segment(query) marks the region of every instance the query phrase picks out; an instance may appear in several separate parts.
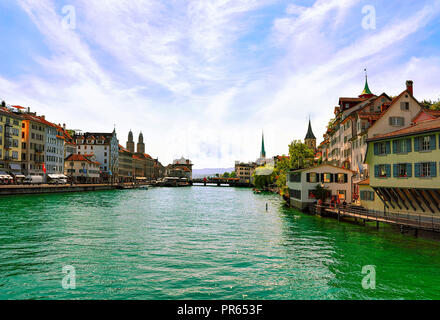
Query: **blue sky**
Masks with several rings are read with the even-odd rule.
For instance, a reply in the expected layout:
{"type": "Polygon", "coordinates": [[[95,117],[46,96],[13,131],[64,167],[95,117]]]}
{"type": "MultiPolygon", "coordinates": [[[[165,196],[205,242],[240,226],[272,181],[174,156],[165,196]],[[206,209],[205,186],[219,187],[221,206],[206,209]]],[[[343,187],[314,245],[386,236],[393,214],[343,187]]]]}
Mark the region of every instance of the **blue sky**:
{"type": "Polygon", "coordinates": [[[268,156],[287,153],[287,146],[293,139],[304,139],[309,115],[319,143],[340,96],[358,96],[363,88],[364,67],[368,68],[370,87],[375,94],[397,95],[404,89],[406,80],[414,80],[416,99],[440,99],[440,1],[404,0],[395,1],[317,0],[290,1],[286,0],[115,0],[101,1],[3,0],[0,4],[0,97],[9,103],[29,107],[56,123],[66,123],[69,128],[87,131],[111,131],[115,123],[121,144],[125,145],[129,128],[133,130],[136,137],[141,130],[144,134],[147,152],[165,164],[182,155],[191,158],[197,168],[214,167],[232,167],[235,160],[250,161],[258,156],[264,129],[268,156]],[[362,11],[365,6],[372,6],[376,13],[376,26],[372,29],[363,28],[362,22],[366,15],[362,11]],[[74,24],[63,24],[69,17],[65,5],[75,10],[74,24]]]}

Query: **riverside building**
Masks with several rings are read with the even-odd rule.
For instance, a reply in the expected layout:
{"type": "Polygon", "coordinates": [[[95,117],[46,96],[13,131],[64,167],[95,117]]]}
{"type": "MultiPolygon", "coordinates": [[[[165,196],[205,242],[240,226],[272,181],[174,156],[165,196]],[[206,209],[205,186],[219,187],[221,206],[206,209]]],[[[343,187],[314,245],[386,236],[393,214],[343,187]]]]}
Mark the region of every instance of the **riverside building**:
{"type": "Polygon", "coordinates": [[[116,132],[114,129],[112,133],[92,133],[88,132],[83,134],[76,134],[74,137],[77,147],[77,154],[84,155],[95,155],[96,161],[100,163],[100,170],[104,179],[116,181],[118,173],[119,163],[119,145],[116,132]]]}
{"type": "Polygon", "coordinates": [[[0,108],[0,174],[5,175],[9,173],[16,175],[21,175],[22,145],[21,141],[22,129],[22,118],[11,110],[11,108],[7,108],[6,104],[3,102],[0,108]]]}
{"type": "Polygon", "coordinates": [[[418,122],[409,127],[385,134],[375,136],[367,140],[368,148],[366,162],[369,166],[370,174],[369,178],[359,183],[361,205],[367,209],[417,213],[418,214],[440,214],[440,183],[439,172],[440,150],[440,118],[436,118],[418,122]]]}
{"type": "Polygon", "coordinates": [[[316,202],[314,191],[317,186],[321,185],[329,190],[329,198],[334,195],[341,203],[345,201],[351,204],[352,194],[352,178],[355,173],[350,170],[326,164],[318,166],[309,168],[290,171],[287,177],[287,186],[289,190],[290,205],[301,210],[316,202]]]}
{"type": "Polygon", "coordinates": [[[420,104],[413,96],[413,82],[409,80],[406,83],[406,89],[396,97],[391,99],[385,92],[378,96],[374,95],[371,91],[368,84],[368,80],[366,77],[364,92],[357,98],[339,98],[339,106],[335,108],[335,119],[329,123],[327,131],[324,135],[324,140],[319,147],[322,157],[323,162],[327,163],[340,167],[350,169],[356,172],[353,182],[353,193],[356,199],[359,197],[359,192],[358,183],[368,178],[369,174],[369,169],[365,159],[368,139],[378,135],[387,133],[410,126],[413,119],[423,109],[420,104]]]}

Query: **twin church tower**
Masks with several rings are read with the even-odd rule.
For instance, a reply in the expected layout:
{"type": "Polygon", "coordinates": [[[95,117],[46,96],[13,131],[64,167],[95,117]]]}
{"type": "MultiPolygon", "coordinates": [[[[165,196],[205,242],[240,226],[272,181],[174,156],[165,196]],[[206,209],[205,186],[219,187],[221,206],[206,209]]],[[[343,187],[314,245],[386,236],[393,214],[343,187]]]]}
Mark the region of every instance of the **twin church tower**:
{"type": "MultiPolygon", "coordinates": [[[[137,146],[137,150],[136,153],[146,154],[145,153],[145,145],[143,136],[142,131],[139,135],[137,146]]],[[[132,132],[131,129],[128,136],[128,140],[126,146],[127,150],[132,153],[135,153],[135,145],[132,132]]]]}

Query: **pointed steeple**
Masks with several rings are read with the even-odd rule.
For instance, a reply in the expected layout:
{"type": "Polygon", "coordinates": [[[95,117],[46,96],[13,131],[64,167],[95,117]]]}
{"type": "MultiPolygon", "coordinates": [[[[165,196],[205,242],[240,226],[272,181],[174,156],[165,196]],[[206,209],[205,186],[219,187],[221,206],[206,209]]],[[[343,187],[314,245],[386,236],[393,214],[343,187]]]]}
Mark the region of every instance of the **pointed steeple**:
{"type": "Polygon", "coordinates": [[[358,97],[362,98],[366,98],[367,99],[373,97],[374,95],[371,91],[368,84],[368,78],[367,69],[364,69],[365,73],[365,84],[364,89],[360,96],[358,97]]]}
{"type": "Polygon", "coordinates": [[[262,134],[262,144],[261,149],[260,158],[266,158],[266,154],[264,142],[264,131],[262,134]]]}
{"type": "Polygon", "coordinates": [[[311,124],[311,120],[309,118],[309,124],[307,134],[305,138],[306,139],[315,139],[316,141],[316,137],[314,135],[311,124]]]}

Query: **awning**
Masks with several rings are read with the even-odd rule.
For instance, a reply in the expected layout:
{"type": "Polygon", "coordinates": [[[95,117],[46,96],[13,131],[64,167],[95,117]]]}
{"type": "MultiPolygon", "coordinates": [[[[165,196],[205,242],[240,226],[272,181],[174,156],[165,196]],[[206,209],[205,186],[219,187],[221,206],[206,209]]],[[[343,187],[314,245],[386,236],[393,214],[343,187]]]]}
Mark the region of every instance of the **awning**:
{"type": "Polygon", "coordinates": [[[144,177],[136,177],[137,180],[145,180],[148,178],[144,177]]]}
{"type": "Polygon", "coordinates": [[[15,177],[16,178],[25,178],[25,175],[20,174],[16,174],[15,177]]]}
{"type": "Polygon", "coordinates": [[[13,179],[13,177],[9,175],[0,175],[0,179],[9,179],[7,180],[12,179],[13,179]]]}
{"type": "Polygon", "coordinates": [[[63,174],[48,174],[47,176],[51,179],[68,179],[66,178],[68,177],[63,174]]]}
{"type": "Polygon", "coordinates": [[[19,171],[21,170],[21,166],[18,164],[9,164],[10,168],[10,169],[19,171]]]}

